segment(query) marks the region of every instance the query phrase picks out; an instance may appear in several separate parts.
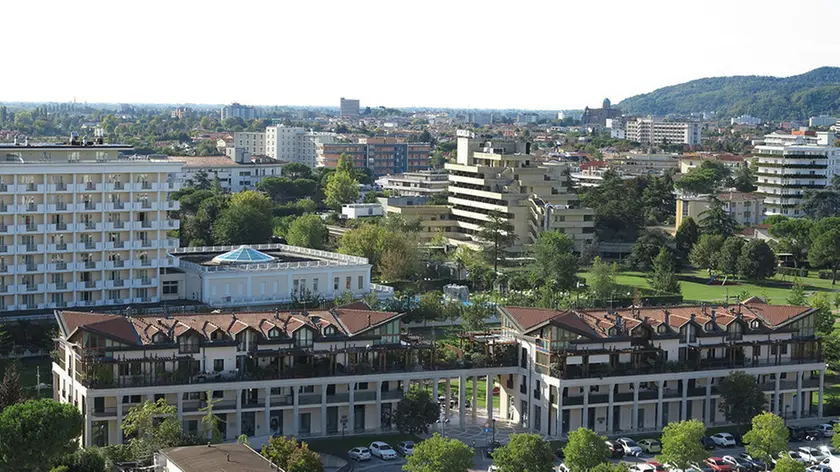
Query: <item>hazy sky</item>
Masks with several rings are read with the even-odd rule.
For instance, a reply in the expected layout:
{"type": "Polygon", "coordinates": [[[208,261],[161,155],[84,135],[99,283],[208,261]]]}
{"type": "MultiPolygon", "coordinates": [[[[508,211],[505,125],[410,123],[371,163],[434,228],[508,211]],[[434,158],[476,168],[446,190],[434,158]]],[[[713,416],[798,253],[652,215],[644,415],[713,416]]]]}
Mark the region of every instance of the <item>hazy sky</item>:
{"type": "Polygon", "coordinates": [[[404,106],[559,109],[599,105],[605,96],[616,103],[625,97],[701,77],[751,74],[789,76],[827,65],[840,65],[840,34],[836,34],[840,8],[839,0],[661,0],[371,1],[293,0],[235,1],[147,0],[142,2],[74,0],[4,0],[2,5],[4,53],[0,68],[0,101],[68,101],[174,103],[239,103],[266,105],[337,105],[341,96],[360,99],[363,106],[404,106]]]}

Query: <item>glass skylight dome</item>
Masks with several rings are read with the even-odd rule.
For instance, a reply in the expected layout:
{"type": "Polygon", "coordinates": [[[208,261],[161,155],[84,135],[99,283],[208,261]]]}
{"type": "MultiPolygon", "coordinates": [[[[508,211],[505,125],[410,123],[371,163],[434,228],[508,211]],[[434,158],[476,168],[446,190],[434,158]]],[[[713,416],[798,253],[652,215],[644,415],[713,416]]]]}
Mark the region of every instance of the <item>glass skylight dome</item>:
{"type": "Polygon", "coordinates": [[[271,256],[247,246],[243,245],[236,249],[217,256],[212,259],[213,262],[219,264],[237,264],[260,263],[264,263],[273,261],[276,259],[271,256]]]}

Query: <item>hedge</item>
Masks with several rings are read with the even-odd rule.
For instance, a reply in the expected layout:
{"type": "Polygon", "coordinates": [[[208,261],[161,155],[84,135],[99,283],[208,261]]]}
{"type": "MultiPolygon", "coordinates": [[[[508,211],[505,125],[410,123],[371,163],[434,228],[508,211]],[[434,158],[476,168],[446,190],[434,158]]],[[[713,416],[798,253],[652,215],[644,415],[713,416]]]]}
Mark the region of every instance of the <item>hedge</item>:
{"type": "Polygon", "coordinates": [[[831,270],[820,270],[818,274],[820,279],[824,279],[829,280],[833,278],[833,274],[831,270]]]}
{"type": "Polygon", "coordinates": [[[808,277],[809,272],[808,269],[802,268],[782,267],[777,268],[777,272],[779,275],[783,275],[801,277],[808,277]]]}

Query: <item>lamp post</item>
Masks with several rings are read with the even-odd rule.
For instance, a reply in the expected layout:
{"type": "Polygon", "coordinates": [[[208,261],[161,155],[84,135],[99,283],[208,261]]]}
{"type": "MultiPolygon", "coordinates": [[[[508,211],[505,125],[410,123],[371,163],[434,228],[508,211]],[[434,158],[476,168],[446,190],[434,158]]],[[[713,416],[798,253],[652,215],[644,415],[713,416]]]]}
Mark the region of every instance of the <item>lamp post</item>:
{"type": "Polygon", "coordinates": [[[791,408],[791,405],[787,404],[789,405],[785,405],[784,416],[784,423],[786,426],[787,422],[787,413],[790,408],[791,408]]]}

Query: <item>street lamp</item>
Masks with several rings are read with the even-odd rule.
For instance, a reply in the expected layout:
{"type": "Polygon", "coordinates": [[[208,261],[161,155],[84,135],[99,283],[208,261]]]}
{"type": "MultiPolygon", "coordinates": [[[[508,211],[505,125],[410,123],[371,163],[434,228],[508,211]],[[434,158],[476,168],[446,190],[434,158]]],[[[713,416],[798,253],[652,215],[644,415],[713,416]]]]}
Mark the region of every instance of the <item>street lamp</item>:
{"type": "Polygon", "coordinates": [[[788,411],[791,407],[791,405],[787,404],[789,405],[785,405],[784,416],[784,423],[786,426],[787,417],[787,413],[788,411]]]}

